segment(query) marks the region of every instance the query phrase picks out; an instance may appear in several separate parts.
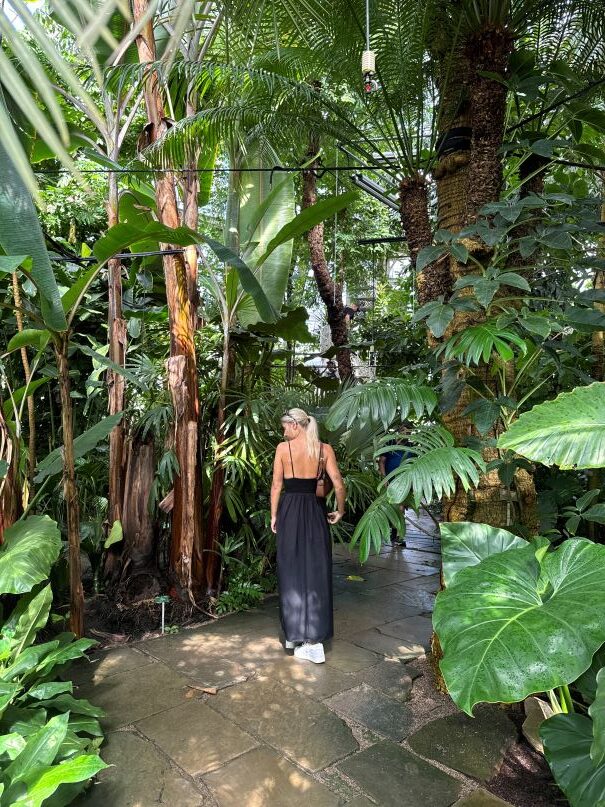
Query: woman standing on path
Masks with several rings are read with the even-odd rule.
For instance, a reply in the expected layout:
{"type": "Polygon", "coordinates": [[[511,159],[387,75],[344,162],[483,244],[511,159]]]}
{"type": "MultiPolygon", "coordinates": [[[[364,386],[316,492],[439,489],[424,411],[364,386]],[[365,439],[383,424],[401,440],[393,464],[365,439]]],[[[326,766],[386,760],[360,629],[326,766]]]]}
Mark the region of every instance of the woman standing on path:
{"type": "Polygon", "coordinates": [[[276,448],[271,491],[271,528],[277,535],[277,566],[281,621],[288,649],[294,648],[295,657],[319,663],[325,661],[323,642],[333,637],[331,540],[327,523],[335,524],[344,516],[345,488],[332,447],[319,441],[317,421],[301,409],[295,408],[287,411],[281,419],[285,440],[276,448]],[[337,502],[337,511],[326,514],[325,499],[316,497],[316,485],[323,463],[334,486],[337,502]]]}

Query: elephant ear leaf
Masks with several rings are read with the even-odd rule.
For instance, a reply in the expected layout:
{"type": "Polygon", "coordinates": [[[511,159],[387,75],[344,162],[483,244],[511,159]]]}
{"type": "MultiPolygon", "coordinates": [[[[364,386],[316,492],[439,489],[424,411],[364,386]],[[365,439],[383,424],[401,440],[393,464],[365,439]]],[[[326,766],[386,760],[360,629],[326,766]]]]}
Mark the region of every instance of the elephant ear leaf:
{"type": "Polygon", "coordinates": [[[578,714],[557,714],[543,722],[540,728],[540,737],[543,743],[545,755],[556,782],[567,798],[571,807],[605,807],[605,764],[595,765],[590,756],[590,751],[593,741],[593,724],[589,717],[578,714]]]}
{"type": "Polygon", "coordinates": [[[575,681],[590,665],[594,653],[605,641],[605,625],[602,616],[605,605],[605,548],[583,539],[567,540],[557,551],[549,552],[532,544],[490,556],[478,564],[459,571],[448,588],[438,594],[433,617],[433,624],[444,652],[441,668],[449,693],[458,706],[470,715],[478,702],[517,702],[533,693],[546,691],[575,681]]]}
{"type": "Polygon", "coordinates": [[[595,700],[589,708],[588,712],[593,721],[593,740],[590,751],[590,755],[594,765],[601,765],[605,760],[605,667],[598,672],[596,680],[597,686],[595,700]]]}
{"type": "Polygon", "coordinates": [[[556,465],[563,469],[578,469],[599,468],[605,466],[605,382],[597,382],[559,395],[556,399],[545,402],[522,414],[498,441],[499,448],[512,450],[529,459],[548,465],[556,465]]]}
{"type": "Polygon", "coordinates": [[[504,529],[496,528],[486,524],[467,522],[444,522],[440,526],[442,553],[442,561],[445,586],[450,585],[459,570],[476,565],[489,556],[515,548],[521,548],[528,545],[526,541],[504,529]]]}

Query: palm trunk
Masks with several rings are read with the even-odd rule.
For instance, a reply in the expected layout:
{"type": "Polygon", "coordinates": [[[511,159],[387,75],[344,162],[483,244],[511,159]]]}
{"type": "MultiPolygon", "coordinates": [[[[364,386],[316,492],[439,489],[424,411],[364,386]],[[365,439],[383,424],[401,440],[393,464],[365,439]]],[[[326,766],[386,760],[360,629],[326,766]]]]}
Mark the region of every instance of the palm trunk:
{"type": "Polygon", "coordinates": [[[470,161],[471,170],[468,175],[466,217],[468,222],[474,221],[482,207],[487,203],[499,200],[502,183],[502,157],[499,152],[503,142],[507,89],[502,83],[486,76],[485,73],[494,73],[504,77],[513,45],[513,37],[505,27],[487,26],[469,38],[467,45],[467,57],[473,66],[470,87],[471,121],[472,131],[470,161]]]}
{"type": "Polygon", "coordinates": [[[63,459],[64,467],[63,476],[64,496],[66,507],[70,589],[70,629],[78,638],[84,634],[84,599],[81,575],[80,536],[80,524],[79,503],[75,477],[75,465],[73,441],[73,413],[70,389],[68,358],[69,333],[59,337],[55,347],[61,402],[61,411],[64,455],[63,459]]]}
{"type": "MultiPolygon", "coordinates": [[[[428,212],[428,189],[426,180],[422,176],[418,175],[414,177],[405,178],[401,181],[399,191],[400,215],[402,225],[408,244],[412,271],[415,271],[418,254],[422,248],[429,246],[432,241],[432,230],[428,212]]],[[[422,305],[436,299],[441,295],[447,297],[451,291],[451,280],[448,263],[444,260],[439,260],[428,266],[416,276],[416,284],[419,304],[422,305]]]]}
{"type": "MultiPolygon", "coordinates": [[[[122,311],[122,265],[120,259],[113,258],[108,263],[108,319],[109,359],[120,367],[124,367],[127,344],[127,335],[126,324],[122,311]]],[[[109,481],[108,504],[108,530],[115,521],[122,521],[123,512],[124,474],[124,449],[125,429],[123,418],[118,425],[114,427],[109,437],[109,481]]],[[[106,376],[108,391],[108,405],[109,415],[114,415],[124,410],[125,396],[125,376],[109,368],[106,376]]],[[[119,223],[117,174],[110,172],[107,207],[108,229],[119,223]]],[[[107,579],[114,580],[119,572],[123,546],[117,543],[108,550],[105,561],[104,574],[107,579]]]]}
{"type": "MultiPolygon", "coordinates": [[[[322,222],[309,229],[307,236],[312,268],[320,296],[326,307],[328,324],[330,328],[332,342],[337,349],[337,363],[341,382],[353,376],[350,350],[344,346],[348,343],[348,334],[344,314],[342,295],[342,285],[332,279],[326,259],[324,245],[324,226],[322,222]]],[[[313,162],[303,173],[303,191],[302,208],[306,209],[317,202],[317,162],[313,162]]],[[[318,138],[312,137],[310,143],[307,157],[310,158],[317,154],[319,147],[318,138]]]]}
{"type": "MultiPolygon", "coordinates": [[[[194,585],[193,572],[193,559],[195,548],[199,546],[199,489],[196,484],[197,468],[198,422],[199,409],[195,349],[193,335],[189,283],[186,264],[182,253],[163,257],[171,341],[168,365],[168,381],[175,412],[175,452],[179,467],[174,486],[174,506],[172,512],[172,536],[170,556],[170,570],[177,583],[191,596],[194,585]]],[[[174,228],[180,225],[174,175],[168,171],[157,179],[155,188],[158,218],[162,224],[174,228]]],[[[165,133],[166,127],[163,104],[157,73],[153,71],[146,76],[145,101],[150,127],[150,142],[154,142],[165,133]]],[[[150,19],[142,29],[136,40],[140,64],[148,64],[155,61],[156,57],[153,23],[150,19]]],[[[133,0],[134,23],[138,23],[148,10],[148,0],[133,0]]],[[[170,248],[167,243],[161,248],[170,248]]]]}

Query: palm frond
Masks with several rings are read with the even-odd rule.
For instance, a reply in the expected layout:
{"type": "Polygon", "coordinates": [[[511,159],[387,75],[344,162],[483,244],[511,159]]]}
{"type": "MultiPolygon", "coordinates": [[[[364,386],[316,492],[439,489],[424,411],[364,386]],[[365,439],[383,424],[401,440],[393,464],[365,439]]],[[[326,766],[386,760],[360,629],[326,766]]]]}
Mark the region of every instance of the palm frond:
{"type": "MultiPolygon", "coordinates": [[[[410,436],[405,448],[406,453],[411,456],[403,460],[399,467],[389,474],[386,479],[388,486],[386,494],[389,502],[396,504],[407,502],[410,496],[416,509],[423,503],[427,504],[451,495],[455,492],[457,479],[461,482],[465,490],[477,485],[481,474],[485,469],[485,464],[480,454],[474,450],[455,446],[452,434],[441,426],[424,427],[410,436]]],[[[387,445],[388,436],[382,440],[384,446],[376,453],[379,455],[390,451],[397,450],[397,446],[387,445]]]]}
{"type": "Polygon", "coordinates": [[[346,390],[331,409],[326,424],[332,431],[345,426],[349,428],[355,423],[363,428],[365,424],[381,425],[386,430],[399,414],[400,420],[405,420],[413,409],[417,418],[431,414],[437,404],[437,396],[429,386],[399,378],[381,378],[380,380],[357,385],[346,390]]]}
{"type": "Polygon", "coordinates": [[[375,499],[358,522],[350,542],[352,547],[359,543],[359,560],[364,563],[373,549],[377,554],[385,542],[389,540],[392,528],[396,529],[399,534],[405,534],[405,520],[398,506],[392,504],[384,493],[375,499]]]}

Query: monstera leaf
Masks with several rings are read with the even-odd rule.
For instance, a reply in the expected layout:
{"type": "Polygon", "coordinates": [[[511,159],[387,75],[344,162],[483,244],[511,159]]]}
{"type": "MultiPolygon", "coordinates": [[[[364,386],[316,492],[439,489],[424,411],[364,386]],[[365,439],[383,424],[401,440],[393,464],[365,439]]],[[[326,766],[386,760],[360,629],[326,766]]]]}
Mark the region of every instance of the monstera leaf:
{"type": "Polygon", "coordinates": [[[469,522],[445,522],[440,525],[442,556],[442,563],[445,585],[450,585],[457,572],[467,567],[476,565],[486,558],[513,548],[521,548],[527,546],[527,542],[521,538],[503,529],[496,528],[489,525],[469,522]]]}
{"type": "Polygon", "coordinates": [[[499,448],[510,449],[523,456],[546,465],[556,465],[563,469],[584,469],[605,467],[605,383],[598,382],[586,387],[581,387],[560,395],[555,399],[538,405],[518,418],[498,442],[499,448]]]}
{"type": "Polygon", "coordinates": [[[540,736],[543,742],[545,755],[557,783],[569,801],[570,807],[605,807],[605,764],[594,765],[590,756],[590,750],[593,740],[593,725],[590,718],[577,714],[558,714],[543,722],[540,728],[540,736]]]}
{"type": "Polygon", "coordinates": [[[450,586],[438,595],[432,622],[444,652],[441,668],[450,695],[459,707],[470,715],[477,702],[513,702],[522,700],[529,695],[571,683],[589,667],[594,653],[605,642],[605,623],[602,616],[605,605],[605,548],[585,540],[567,540],[556,552],[547,552],[548,547],[530,545],[488,557],[477,565],[459,571],[450,586]]]}

